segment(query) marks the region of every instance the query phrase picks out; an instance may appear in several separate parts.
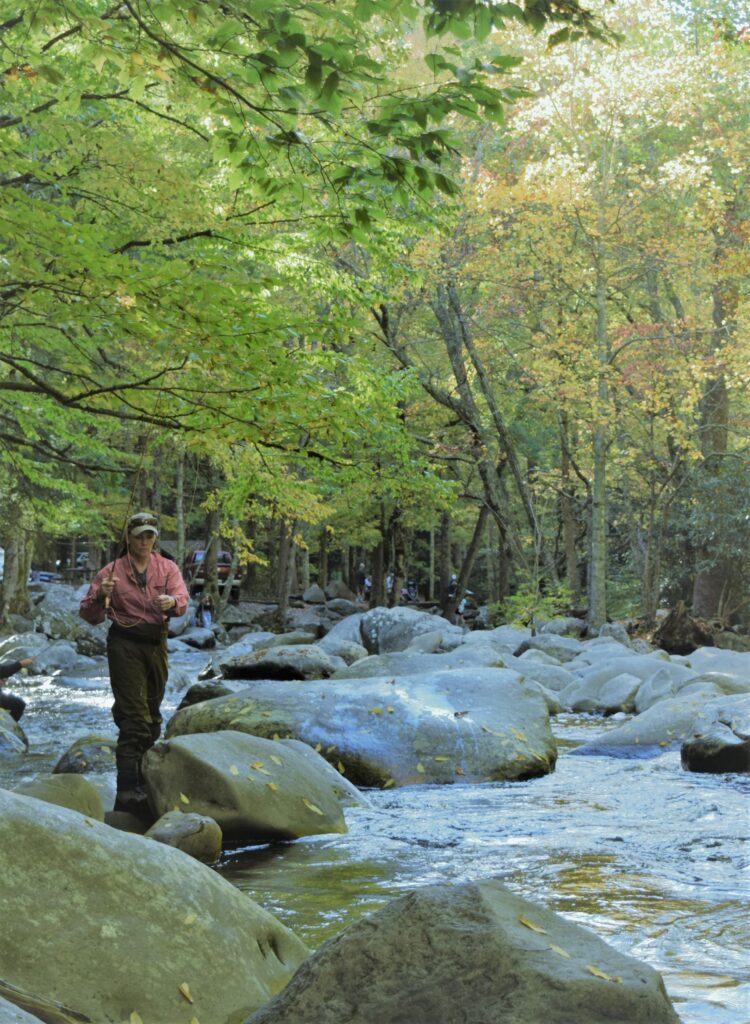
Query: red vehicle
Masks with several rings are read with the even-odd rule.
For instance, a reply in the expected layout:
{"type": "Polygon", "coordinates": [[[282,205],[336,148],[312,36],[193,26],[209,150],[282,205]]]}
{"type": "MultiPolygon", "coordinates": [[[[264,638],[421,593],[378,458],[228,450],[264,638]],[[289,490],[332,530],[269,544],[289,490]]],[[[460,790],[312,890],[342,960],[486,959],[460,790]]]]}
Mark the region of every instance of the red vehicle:
{"type": "MultiPolygon", "coordinates": [[[[186,561],[184,577],[191,595],[199,592],[203,589],[205,582],[204,573],[205,549],[197,549],[190,552],[186,561]]],[[[219,589],[223,589],[230,577],[232,558],[230,551],[220,550],[217,554],[217,572],[219,589]]],[[[235,571],[231,584],[232,589],[238,588],[242,573],[239,566],[235,571]]]]}

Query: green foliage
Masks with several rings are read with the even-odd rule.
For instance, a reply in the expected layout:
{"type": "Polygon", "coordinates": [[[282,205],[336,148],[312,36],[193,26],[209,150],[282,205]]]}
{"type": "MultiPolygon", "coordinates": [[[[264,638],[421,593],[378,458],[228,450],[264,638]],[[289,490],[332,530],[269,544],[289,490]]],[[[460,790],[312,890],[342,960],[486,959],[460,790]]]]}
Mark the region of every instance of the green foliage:
{"type": "Polygon", "coordinates": [[[542,593],[538,586],[528,585],[501,601],[488,605],[488,619],[491,626],[506,624],[525,627],[534,626],[550,619],[570,614],[571,592],[568,583],[564,582],[556,585],[546,587],[542,593]]]}

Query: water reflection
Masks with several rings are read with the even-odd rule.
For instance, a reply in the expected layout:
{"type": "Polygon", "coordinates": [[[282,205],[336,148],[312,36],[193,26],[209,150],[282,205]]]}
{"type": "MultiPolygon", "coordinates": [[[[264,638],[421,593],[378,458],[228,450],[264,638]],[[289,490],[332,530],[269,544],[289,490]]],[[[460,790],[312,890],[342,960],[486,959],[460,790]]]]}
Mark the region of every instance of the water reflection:
{"type": "MultiPolygon", "coordinates": [[[[218,869],[222,875],[280,918],[313,947],[411,887],[497,877],[523,896],[543,903],[595,931],[623,953],[632,953],[661,972],[684,1024],[744,1024],[750,1020],[750,981],[746,949],[750,932],[745,910],[748,893],[748,794],[750,782],[746,777],[695,775],[681,771],[677,752],[667,752],[650,761],[575,756],[570,749],[606,728],[598,718],[568,716],[553,723],[562,751],[553,775],[525,782],[413,787],[371,793],[371,807],[347,808],[348,834],[227,852],[218,869]]],[[[30,703],[23,721],[33,754],[9,761],[0,760],[0,786],[51,768],[65,749],[86,732],[112,736],[109,689],[93,676],[77,689],[73,681],[45,679],[13,688],[30,703]]],[[[205,661],[204,654],[178,667],[194,676],[205,661]]],[[[182,692],[169,691],[165,703],[166,716],[176,707],[182,692]]]]}

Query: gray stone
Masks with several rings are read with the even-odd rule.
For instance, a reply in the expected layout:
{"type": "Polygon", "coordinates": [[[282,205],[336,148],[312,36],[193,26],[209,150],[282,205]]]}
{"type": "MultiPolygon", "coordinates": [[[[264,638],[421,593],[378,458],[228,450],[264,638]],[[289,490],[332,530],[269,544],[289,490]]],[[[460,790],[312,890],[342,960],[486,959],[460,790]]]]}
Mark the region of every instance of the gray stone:
{"type": "Polygon", "coordinates": [[[163,815],[144,833],[146,837],[173,847],[205,864],[214,864],[220,859],[222,848],[222,830],[214,819],[204,815],[194,813],[177,811],[169,811],[163,815]]]}
{"type": "Polygon", "coordinates": [[[7,710],[0,708],[0,757],[19,755],[25,754],[29,748],[28,740],[24,731],[7,710]]]}
{"type": "Polygon", "coordinates": [[[69,810],[0,789],[0,847],[3,852],[3,920],[23,923],[23,927],[0,928],[0,960],[4,982],[65,1005],[99,1024],[124,1024],[136,1012],[141,1020],[174,1024],[195,1019],[220,1024],[242,1021],[277,993],[308,954],[304,945],[286,927],[214,871],[171,847],[120,831],[69,810]],[[195,1004],[188,1005],[178,986],[187,985],[195,1004]]]}
{"type": "Polygon", "coordinates": [[[77,740],[59,759],[53,770],[53,774],[80,774],[112,770],[115,765],[115,752],[117,741],[116,736],[108,737],[89,734],[77,740]]]}
{"type": "Polygon", "coordinates": [[[329,634],[316,642],[331,656],[341,658],[348,666],[368,656],[368,652],[361,644],[344,640],[338,640],[329,634]]]}
{"type": "Polygon", "coordinates": [[[642,684],[641,679],[637,676],[624,672],[609,680],[601,686],[598,697],[599,706],[605,714],[610,715],[620,712],[627,712],[632,713],[635,709],[635,696],[642,684]]]}
{"type": "Polygon", "coordinates": [[[680,1024],[659,974],[646,964],[616,951],[592,932],[543,907],[515,895],[497,880],[452,886],[431,886],[406,894],[327,941],[302,965],[284,991],[250,1017],[246,1024],[515,1024],[680,1024]]]}
{"type": "Polygon", "coordinates": [[[557,636],[553,634],[541,634],[523,641],[513,653],[518,657],[527,650],[536,650],[541,651],[556,659],[558,663],[564,663],[572,660],[582,650],[582,641],[569,637],[557,636]]]}
{"type": "MultiPolygon", "coordinates": [[[[159,742],[145,754],[143,766],[150,803],[158,817],[170,810],[188,811],[213,818],[228,839],[256,842],[284,841],[307,835],[346,832],[338,797],[331,787],[328,766],[315,770],[313,760],[292,747],[235,730],[226,730],[203,734],[185,735],[159,742]]],[[[318,763],[324,760],[315,754],[318,763]]]]}
{"type": "MultiPolygon", "coordinates": [[[[417,783],[486,782],[535,777],[553,770],[557,749],[550,730],[548,709],[541,694],[524,685],[517,673],[501,669],[469,667],[462,670],[439,670],[412,675],[322,680],[307,682],[258,681],[236,694],[181,710],[168,722],[167,737],[231,729],[271,738],[275,735],[302,740],[317,749],[334,765],[342,764],[349,780],[358,786],[408,785],[417,783]]],[[[421,655],[421,659],[446,657],[421,655]]]]}
{"type": "Polygon", "coordinates": [[[326,595],[322,588],[316,583],[314,583],[304,591],[302,597],[305,602],[313,604],[325,604],[326,600],[326,595]]]}
{"type": "Polygon", "coordinates": [[[443,634],[441,630],[436,630],[433,632],[429,632],[418,635],[411,641],[405,649],[405,651],[410,652],[435,653],[439,651],[443,642],[443,634]]]}
{"type": "MultiPolygon", "coordinates": [[[[0,1024],[39,1024],[39,1020],[57,1020],[55,1016],[42,1017],[28,1013],[15,1004],[0,996],[0,1024]]],[[[26,1005],[34,1006],[36,1010],[59,1012],[61,1007],[53,1005],[47,1001],[40,1001],[30,994],[18,992],[18,998],[26,1005]]],[[[65,1019],[60,1016],[60,1020],[65,1019]]]]}
{"type": "Polygon", "coordinates": [[[626,628],[622,623],[616,622],[603,623],[599,630],[599,638],[609,637],[616,640],[625,647],[630,647],[631,643],[630,636],[626,628]]]}
{"type": "Polygon", "coordinates": [[[328,601],[326,605],[326,610],[331,613],[337,616],[346,616],[361,612],[361,605],[345,598],[335,598],[328,601]]]}
{"type": "Polygon", "coordinates": [[[80,774],[52,774],[38,776],[13,788],[14,792],[72,810],[99,821],[104,821],[104,809],[99,791],[91,782],[80,774]]]}
{"type": "Polygon", "coordinates": [[[216,637],[212,629],[200,627],[192,627],[181,634],[180,641],[190,647],[198,649],[209,649],[215,647],[216,643],[216,637]]]}
{"type": "Polygon", "coordinates": [[[365,613],[359,613],[348,616],[336,623],[328,630],[323,638],[327,644],[337,643],[341,641],[358,644],[363,647],[360,626],[365,613]]]}
{"type": "Polygon", "coordinates": [[[405,650],[416,637],[425,633],[431,633],[438,629],[442,631],[444,640],[452,638],[460,644],[465,630],[452,624],[446,619],[407,607],[386,608],[378,607],[366,613],[360,622],[360,631],[363,644],[372,655],[405,650]]]}
{"type": "Polygon", "coordinates": [[[278,646],[254,652],[247,655],[221,661],[221,671],[226,679],[263,679],[296,680],[326,678],[334,674],[345,663],[339,659],[335,659],[317,644],[294,644],[287,646],[278,646]]]}
{"type": "Polygon", "coordinates": [[[696,674],[693,670],[678,664],[665,663],[643,681],[635,696],[635,709],[637,713],[641,713],[665,698],[676,696],[690,681],[696,679],[696,674]]]}
{"type": "Polygon", "coordinates": [[[580,618],[569,616],[570,617],[557,618],[544,623],[540,626],[539,633],[544,634],[566,635],[576,637],[580,637],[586,631],[586,622],[580,618]]]}
{"type": "Polygon", "coordinates": [[[681,745],[683,741],[693,735],[695,721],[707,700],[715,699],[715,690],[709,689],[664,699],[622,725],[605,733],[586,744],[572,750],[570,754],[607,754],[626,757],[651,756],[681,745]]]}
{"type": "Polygon", "coordinates": [[[177,710],[208,700],[227,695],[233,691],[218,680],[207,680],[205,681],[196,683],[189,687],[178,706],[177,710]]]}
{"type": "Polygon", "coordinates": [[[349,601],[356,602],[356,596],[344,581],[340,580],[331,580],[326,585],[324,589],[325,594],[328,599],[344,598],[349,601]]]}
{"type": "Polygon", "coordinates": [[[717,698],[706,705],[693,724],[693,735],[684,740],[681,750],[681,759],[683,767],[690,771],[718,773],[737,772],[750,773],[750,695],[743,694],[717,698]]]}

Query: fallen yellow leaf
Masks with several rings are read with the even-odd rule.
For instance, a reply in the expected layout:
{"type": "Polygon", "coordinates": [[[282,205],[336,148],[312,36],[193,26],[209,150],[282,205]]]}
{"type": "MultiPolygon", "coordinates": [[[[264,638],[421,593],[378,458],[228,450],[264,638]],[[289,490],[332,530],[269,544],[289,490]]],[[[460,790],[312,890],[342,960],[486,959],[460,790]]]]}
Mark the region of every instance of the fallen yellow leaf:
{"type": "Polygon", "coordinates": [[[271,760],[278,765],[283,765],[283,760],[279,757],[275,755],[271,755],[271,760]]]}
{"type": "Polygon", "coordinates": [[[416,768],[417,772],[423,774],[425,774],[425,769],[423,764],[421,763],[417,763],[416,768]]]}
{"type": "Polygon", "coordinates": [[[275,782],[270,782],[266,784],[268,788],[272,790],[272,791],[276,791],[278,790],[278,786],[275,782]]]}
{"type": "Polygon", "coordinates": [[[464,773],[464,769],[460,766],[455,766],[455,774],[459,775],[463,775],[464,773]]]}
{"type": "Polygon", "coordinates": [[[449,760],[449,756],[440,755],[438,755],[433,758],[437,762],[445,762],[449,760]]]}
{"type": "Polygon", "coordinates": [[[393,706],[389,705],[386,707],[386,711],[390,714],[393,714],[395,710],[393,706]]]}
{"type": "Polygon", "coordinates": [[[373,714],[380,715],[384,712],[382,707],[374,707],[369,709],[369,712],[373,714]]]}
{"type": "Polygon", "coordinates": [[[387,779],[383,786],[384,789],[391,788],[395,786],[395,780],[392,778],[388,778],[390,779],[387,779]]]}
{"type": "Polygon", "coordinates": [[[272,738],[274,741],[278,741],[280,740],[280,736],[278,733],[274,733],[272,737],[272,738]]]}
{"type": "Polygon", "coordinates": [[[531,921],[527,918],[522,915],[519,915],[518,920],[521,924],[533,931],[539,933],[547,934],[547,930],[541,926],[531,921]]]}
{"type": "Polygon", "coordinates": [[[143,1024],[142,1018],[140,1016],[136,1011],[131,1012],[129,1020],[131,1024],[143,1024]]]}
{"type": "Polygon", "coordinates": [[[317,743],[314,749],[317,751],[315,752],[321,752],[322,748],[322,744],[321,743],[317,743]]]}
{"type": "Polygon", "coordinates": [[[327,753],[332,753],[336,749],[335,745],[331,745],[327,747],[326,752],[327,753]]]}
{"type": "Polygon", "coordinates": [[[264,767],[264,762],[262,761],[255,761],[250,764],[251,769],[259,769],[264,767]]]}
{"type": "Polygon", "coordinates": [[[618,983],[622,980],[617,976],[611,976],[594,965],[587,965],[587,970],[593,975],[604,980],[606,980],[618,983]]]}
{"type": "Polygon", "coordinates": [[[340,774],[342,774],[342,775],[346,773],[346,769],[342,762],[338,760],[337,768],[340,774]]]}
{"type": "Polygon", "coordinates": [[[197,919],[196,914],[190,913],[184,919],[183,923],[188,926],[193,924],[197,919]]]}
{"type": "Polygon", "coordinates": [[[551,944],[548,948],[552,951],[563,957],[567,959],[571,959],[571,954],[564,949],[557,945],[551,944]]]}
{"type": "Polygon", "coordinates": [[[189,804],[190,802],[189,798],[183,793],[180,793],[180,801],[185,804],[189,804]]]}
{"type": "Polygon", "coordinates": [[[324,812],[316,805],[306,798],[303,798],[303,802],[310,810],[319,815],[323,816],[324,812]]]}
{"type": "Polygon", "coordinates": [[[235,776],[239,774],[239,770],[236,766],[232,765],[229,770],[231,774],[235,776]]]}
{"type": "Polygon", "coordinates": [[[185,998],[188,1003],[193,1004],[194,1000],[190,991],[188,983],[181,983],[179,986],[179,991],[181,995],[185,998]]]}

